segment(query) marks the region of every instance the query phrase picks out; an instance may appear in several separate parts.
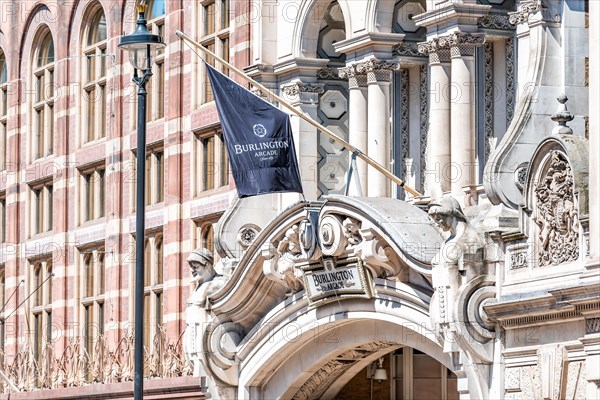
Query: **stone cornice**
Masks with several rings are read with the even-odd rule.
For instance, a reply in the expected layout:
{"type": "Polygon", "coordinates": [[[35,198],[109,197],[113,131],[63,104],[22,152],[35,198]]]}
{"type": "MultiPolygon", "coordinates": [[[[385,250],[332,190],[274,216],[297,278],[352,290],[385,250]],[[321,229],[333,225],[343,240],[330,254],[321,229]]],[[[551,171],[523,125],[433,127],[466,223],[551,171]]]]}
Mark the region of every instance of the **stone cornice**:
{"type": "Polygon", "coordinates": [[[252,77],[261,75],[266,74],[273,74],[273,66],[267,64],[257,63],[244,68],[244,71],[247,75],[252,77]]]}
{"type": "Polygon", "coordinates": [[[308,58],[293,58],[281,62],[273,66],[273,70],[275,74],[279,75],[287,73],[294,73],[304,74],[308,73],[312,75],[316,76],[317,71],[327,66],[330,61],[326,59],[308,58]]]}
{"type": "Polygon", "coordinates": [[[436,9],[429,11],[413,17],[417,26],[422,26],[427,28],[434,27],[448,27],[454,25],[477,25],[477,19],[487,14],[493,6],[488,5],[472,4],[467,4],[449,1],[438,4],[436,9]]]}
{"type": "Polygon", "coordinates": [[[568,319],[582,319],[600,311],[600,286],[596,285],[581,286],[564,289],[551,290],[547,294],[532,298],[511,300],[509,301],[489,302],[483,306],[488,318],[493,322],[497,323],[507,329],[556,322],[568,319]]]}
{"type": "Polygon", "coordinates": [[[345,53],[356,52],[361,50],[386,51],[391,52],[391,48],[399,42],[403,41],[405,36],[404,34],[390,33],[384,33],[370,32],[341,41],[334,44],[334,49],[340,53],[345,53]]]}

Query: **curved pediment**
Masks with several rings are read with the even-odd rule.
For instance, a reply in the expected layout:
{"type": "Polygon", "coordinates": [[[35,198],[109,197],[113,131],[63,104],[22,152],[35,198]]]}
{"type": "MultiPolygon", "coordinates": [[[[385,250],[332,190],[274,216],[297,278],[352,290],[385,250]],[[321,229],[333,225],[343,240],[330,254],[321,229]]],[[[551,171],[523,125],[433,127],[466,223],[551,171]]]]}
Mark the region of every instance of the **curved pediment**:
{"type": "Polygon", "coordinates": [[[212,312],[221,318],[236,323],[247,332],[275,306],[296,293],[305,291],[304,300],[313,303],[325,302],[332,297],[338,300],[348,297],[372,297],[372,278],[392,279],[430,292],[431,262],[442,242],[442,238],[432,225],[427,214],[419,208],[402,201],[386,198],[360,198],[341,196],[330,196],[319,202],[300,202],[288,208],[270,222],[258,235],[242,256],[236,269],[227,284],[210,298],[212,312]]]}

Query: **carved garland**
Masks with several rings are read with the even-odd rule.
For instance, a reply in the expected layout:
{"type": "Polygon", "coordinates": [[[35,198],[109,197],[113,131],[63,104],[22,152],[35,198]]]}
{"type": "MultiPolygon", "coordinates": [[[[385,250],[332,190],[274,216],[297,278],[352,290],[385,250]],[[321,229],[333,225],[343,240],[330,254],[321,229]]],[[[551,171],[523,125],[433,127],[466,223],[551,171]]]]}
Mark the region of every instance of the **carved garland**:
{"type": "Polygon", "coordinates": [[[535,188],[536,210],[534,220],[539,229],[538,237],[540,245],[538,258],[539,266],[558,265],[566,262],[578,260],[579,255],[579,225],[578,212],[573,192],[574,188],[573,175],[568,161],[563,154],[554,150],[551,154],[550,164],[546,173],[535,188]]]}
{"type": "Polygon", "coordinates": [[[425,186],[426,156],[427,151],[428,119],[428,69],[426,65],[421,65],[419,69],[420,77],[420,147],[421,151],[420,158],[420,187],[422,190],[425,186]]]}
{"type": "Polygon", "coordinates": [[[515,106],[515,88],[514,65],[514,38],[510,38],[506,39],[506,121],[507,127],[511,122],[513,118],[515,106]]]}
{"type": "Polygon", "coordinates": [[[494,91],[493,58],[493,45],[487,42],[484,46],[484,96],[485,102],[484,111],[485,153],[484,162],[487,162],[491,153],[494,136],[493,121],[494,123],[494,91]]]}
{"type": "Polygon", "coordinates": [[[403,174],[402,178],[405,182],[409,173],[407,166],[407,162],[409,158],[409,99],[408,95],[409,87],[409,74],[407,69],[401,69],[400,73],[401,97],[401,135],[402,157],[403,174]]]}

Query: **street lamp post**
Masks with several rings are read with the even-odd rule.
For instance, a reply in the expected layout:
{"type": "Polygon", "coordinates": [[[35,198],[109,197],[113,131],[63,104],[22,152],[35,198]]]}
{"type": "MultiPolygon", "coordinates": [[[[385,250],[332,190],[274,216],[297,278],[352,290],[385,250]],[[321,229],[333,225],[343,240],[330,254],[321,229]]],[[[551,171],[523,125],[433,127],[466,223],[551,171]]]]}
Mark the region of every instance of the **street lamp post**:
{"type": "Polygon", "coordinates": [[[165,46],[161,36],[153,34],[146,28],[146,4],[137,4],[138,17],[136,30],[132,33],[121,37],[119,47],[129,52],[130,61],[135,70],[133,80],[138,86],[137,140],[136,226],[136,258],[135,281],[135,324],[134,347],[134,400],[143,400],[144,351],[143,347],[144,321],[144,250],[145,228],[145,162],[146,132],[146,99],[147,95],[146,84],[153,74],[151,68],[154,62],[157,50],[165,46]]]}

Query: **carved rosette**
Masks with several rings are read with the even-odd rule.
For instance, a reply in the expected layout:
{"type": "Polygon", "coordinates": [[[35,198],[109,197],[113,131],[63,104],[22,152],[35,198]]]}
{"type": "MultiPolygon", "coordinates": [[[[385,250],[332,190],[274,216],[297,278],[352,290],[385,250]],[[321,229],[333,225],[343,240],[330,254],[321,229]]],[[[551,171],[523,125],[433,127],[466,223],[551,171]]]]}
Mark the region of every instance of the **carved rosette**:
{"type": "Polygon", "coordinates": [[[535,199],[534,220],[538,227],[538,238],[540,246],[538,256],[539,267],[559,264],[577,260],[579,256],[579,220],[578,211],[574,197],[574,187],[573,176],[569,162],[563,154],[554,150],[551,154],[548,169],[535,188],[535,199]]]}
{"type": "Polygon", "coordinates": [[[543,8],[542,0],[530,0],[521,2],[518,8],[518,11],[514,12],[508,13],[509,17],[509,22],[514,25],[517,25],[528,21],[529,16],[539,11],[543,8]]]}

